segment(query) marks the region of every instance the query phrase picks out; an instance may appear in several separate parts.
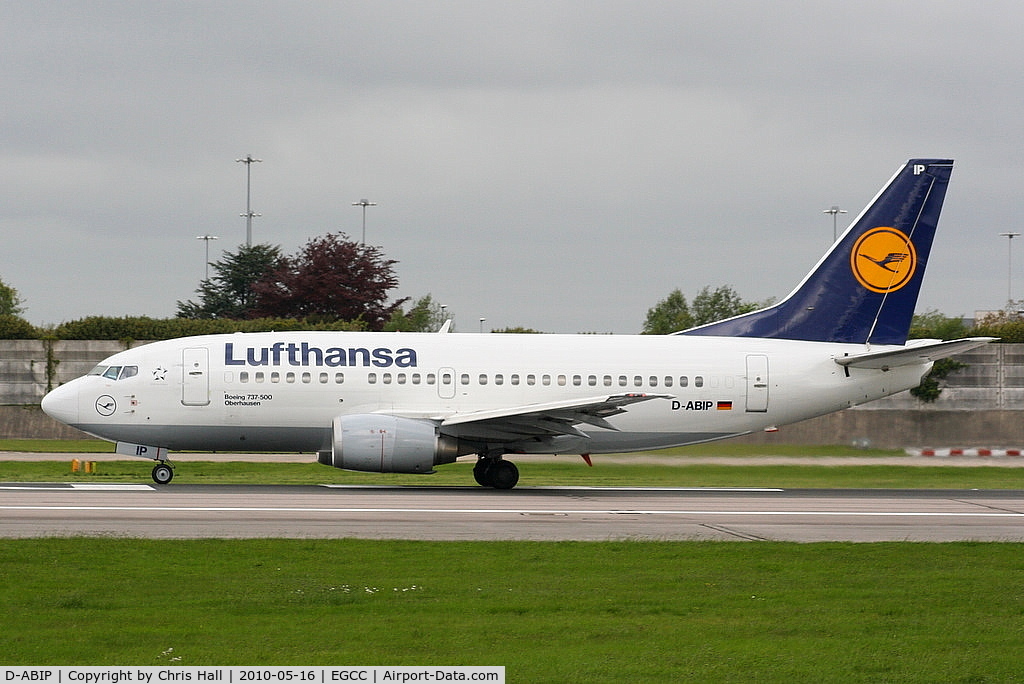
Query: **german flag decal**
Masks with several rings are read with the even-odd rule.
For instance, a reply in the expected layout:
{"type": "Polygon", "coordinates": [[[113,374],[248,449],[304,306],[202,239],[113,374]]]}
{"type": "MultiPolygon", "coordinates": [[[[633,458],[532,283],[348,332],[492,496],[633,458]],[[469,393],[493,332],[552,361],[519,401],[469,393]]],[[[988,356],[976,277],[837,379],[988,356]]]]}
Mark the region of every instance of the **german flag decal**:
{"type": "Polygon", "coordinates": [[[717,410],[721,411],[724,410],[732,410],[732,401],[717,401],[717,410]]]}

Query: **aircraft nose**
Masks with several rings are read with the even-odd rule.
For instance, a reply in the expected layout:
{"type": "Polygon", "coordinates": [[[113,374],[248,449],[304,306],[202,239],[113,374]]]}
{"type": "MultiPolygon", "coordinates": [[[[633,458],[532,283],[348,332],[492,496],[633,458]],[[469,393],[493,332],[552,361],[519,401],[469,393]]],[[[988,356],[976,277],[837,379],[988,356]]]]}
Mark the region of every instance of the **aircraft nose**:
{"type": "Polygon", "coordinates": [[[41,402],[41,408],[48,415],[56,420],[68,425],[73,425],[79,423],[79,411],[78,392],[75,381],[56,388],[44,396],[41,402]]]}

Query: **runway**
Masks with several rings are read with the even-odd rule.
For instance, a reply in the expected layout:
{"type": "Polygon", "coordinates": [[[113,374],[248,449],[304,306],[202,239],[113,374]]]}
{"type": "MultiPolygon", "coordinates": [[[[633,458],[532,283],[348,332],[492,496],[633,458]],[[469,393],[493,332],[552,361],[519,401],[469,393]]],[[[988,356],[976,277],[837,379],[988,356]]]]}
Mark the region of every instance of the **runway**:
{"type": "Polygon", "coordinates": [[[0,537],[99,535],[156,538],[258,537],[459,540],[771,540],[805,542],[830,541],[1024,541],[1024,490],[823,490],[592,488],[519,488],[505,492],[474,487],[405,487],[200,485],[0,483],[0,537]]]}

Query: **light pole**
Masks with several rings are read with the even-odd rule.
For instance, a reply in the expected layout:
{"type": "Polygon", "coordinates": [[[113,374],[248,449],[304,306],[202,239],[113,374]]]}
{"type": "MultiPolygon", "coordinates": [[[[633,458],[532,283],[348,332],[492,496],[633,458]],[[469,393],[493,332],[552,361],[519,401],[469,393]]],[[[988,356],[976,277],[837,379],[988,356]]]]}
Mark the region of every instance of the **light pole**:
{"type": "Polygon", "coordinates": [[[487,319],[483,317],[479,318],[480,329],[480,333],[484,333],[484,324],[487,319]]]}
{"type": "Polygon", "coordinates": [[[1020,236],[1022,233],[1012,232],[1006,232],[999,235],[1008,239],[1008,289],[1007,312],[1011,311],[1013,307],[1012,288],[1012,242],[1013,238],[1020,236]]]}
{"type": "Polygon", "coordinates": [[[251,164],[262,162],[262,160],[254,158],[250,155],[243,159],[236,159],[237,162],[246,164],[247,174],[246,213],[239,215],[246,218],[246,245],[251,247],[252,241],[252,218],[262,215],[251,211],[251,164]]]}
{"type": "Polygon", "coordinates": [[[376,206],[377,204],[364,198],[357,202],[353,202],[352,206],[362,206],[362,243],[365,244],[366,222],[366,208],[369,206],[376,206]]]}
{"type": "Polygon", "coordinates": [[[844,214],[849,213],[845,210],[841,210],[838,205],[833,205],[830,209],[824,210],[823,209],[823,213],[830,214],[833,216],[833,242],[835,242],[837,238],[837,214],[844,214]]]}
{"type": "Polygon", "coordinates": [[[209,278],[209,243],[211,240],[215,240],[219,239],[218,236],[213,236],[206,234],[208,235],[197,236],[196,239],[199,240],[204,240],[206,244],[206,276],[205,278],[208,282],[209,278]]]}

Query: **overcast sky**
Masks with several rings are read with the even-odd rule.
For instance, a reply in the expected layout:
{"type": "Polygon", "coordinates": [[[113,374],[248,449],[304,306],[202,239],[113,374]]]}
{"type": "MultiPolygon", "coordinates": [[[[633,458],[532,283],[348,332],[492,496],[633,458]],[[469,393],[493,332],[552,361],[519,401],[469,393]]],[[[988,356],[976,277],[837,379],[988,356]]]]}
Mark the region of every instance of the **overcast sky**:
{"type": "MultiPolygon", "coordinates": [[[[821,211],[837,204],[855,216],[902,162],[912,157],[952,157],[957,161],[918,308],[957,316],[1006,304],[1009,241],[998,234],[1022,229],[1024,94],[1024,5],[1008,2],[645,2],[641,1],[435,2],[47,2],[0,2],[0,236],[0,280],[19,290],[32,323],[53,324],[92,315],[173,317],[178,300],[191,299],[204,273],[204,234],[212,234],[210,261],[245,242],[245,165],[234,161],[249,154],[264,161],[251,165],[255,239],[294,254],[312,237],[339,230],[360,237],[362,197],[379,204],[366,210],[367,240],[397,262],[398,297],[430,294],[452,312],[461,331],[524,325],[548,332],[639,332],[648,308],[678,287],[691,299],[704,286],[731,285],[746,300],[782,298],[803,276],[832,242],[832,218],[821,211]]],[[[1014,242],[1014,297],[1024,299],[1024,240],[1014,242]]]]}

